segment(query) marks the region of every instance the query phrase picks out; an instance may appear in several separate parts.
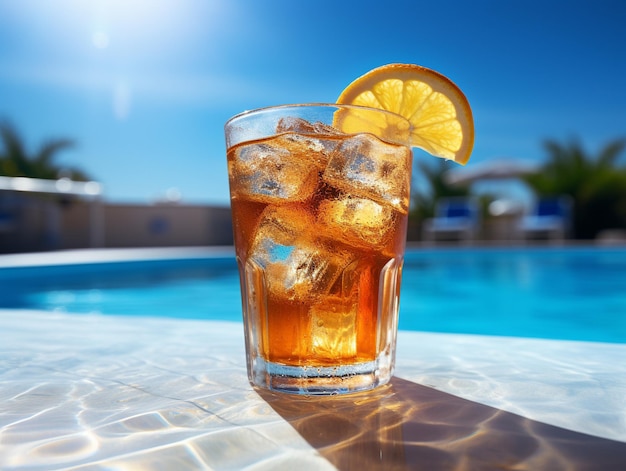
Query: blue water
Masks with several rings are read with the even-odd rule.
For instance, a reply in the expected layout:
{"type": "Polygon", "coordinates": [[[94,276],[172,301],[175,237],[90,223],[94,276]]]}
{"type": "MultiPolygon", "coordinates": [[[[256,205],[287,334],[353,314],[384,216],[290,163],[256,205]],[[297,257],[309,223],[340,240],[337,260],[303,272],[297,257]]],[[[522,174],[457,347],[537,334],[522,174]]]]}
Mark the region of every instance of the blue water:
{"type": "Polygon", "coordinates": [[[626,249],[521,249],[517,250],[466,250],[412,254],[407,257],[407,268],[402,287],[400,328],[442,332],[456,332],[495,335],[626,343],[626,249]]]}
{"type": "MultiPolygon", "coordinates": [[[[574,248],[474,249],[414,250],[407,253],[403,277],[401,300],[400,329],[437,332],[462,333],[626,343],[626,248],[574,248]]],[[[197,259],[137,261],[0,269],[0,308],[17,309],[39,309],[64,312],[208,319],[241,321],[241,311],[238,274],[232,257],[209,257],[197,259]]]]}

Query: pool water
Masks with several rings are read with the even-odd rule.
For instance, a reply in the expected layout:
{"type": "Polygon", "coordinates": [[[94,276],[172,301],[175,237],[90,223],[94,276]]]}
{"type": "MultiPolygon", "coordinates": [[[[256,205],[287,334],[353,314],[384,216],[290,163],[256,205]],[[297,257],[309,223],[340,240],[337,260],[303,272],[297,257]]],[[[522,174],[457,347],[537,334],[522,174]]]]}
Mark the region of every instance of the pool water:
{"type": "Polygon", "coordinates": [[[232,257],[208,257],[190,259],[154,260],[34,267],[11,270],[16,274],[10,279],[0,271],[0,308],[23,309],[40,309],[59,312],[205,319],[241,321],[241,311],[239,281],[236,264],[232,257]]]}
{"type": "MultiPolygon", "coordinates": [[[[411,250],[407,252],[403,274],[399,328],[405,330],[626,343],[626,248],[548,248],[484,249],[459,249],[411,250]]],[[[0,309],[29,309],[90,314],[147,316],[241,321],[241,310],[237,268],[232,256],[173,259],[0,268],[0,309]]]]}
{"type": "Polygon", "coordinates": [[[401,299],[401,311],[400,328],[441,332],[464,333],[626,343],[626,249],[573,249],[466,250],[409,254],[406,263],[407,269],[403,281],[401,299]]]}

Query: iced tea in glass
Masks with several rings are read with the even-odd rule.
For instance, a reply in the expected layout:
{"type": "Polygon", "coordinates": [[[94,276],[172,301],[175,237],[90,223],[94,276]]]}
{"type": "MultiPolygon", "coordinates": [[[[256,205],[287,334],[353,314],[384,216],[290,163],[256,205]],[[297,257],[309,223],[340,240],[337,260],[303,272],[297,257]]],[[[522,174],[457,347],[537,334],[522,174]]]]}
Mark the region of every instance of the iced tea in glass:
{"type": "Polygon", "coordinates": [[[411,182],[412,152],[408,140],[410,124],[399,115],[376,109],[339,105],[295,105],[267,108],[243,113],[232,118],[225,125],[229,177],[236,257],[240,273],[248,373],[251,384],[273,390],[301,394],[336,394],[370,389],[390,381],[394,367],[400,286],[405,246],[411,182]]]}

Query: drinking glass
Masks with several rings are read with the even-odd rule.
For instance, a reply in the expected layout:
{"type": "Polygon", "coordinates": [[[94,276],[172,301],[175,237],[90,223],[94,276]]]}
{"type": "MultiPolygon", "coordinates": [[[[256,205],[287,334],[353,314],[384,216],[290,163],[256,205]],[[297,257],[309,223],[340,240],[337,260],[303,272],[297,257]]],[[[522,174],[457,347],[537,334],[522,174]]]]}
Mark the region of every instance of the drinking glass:
{"type": "Polygon", "coordinates": [[[398,115],[377,109],[331,104],[305,104],[273,107],[244,112],[230,119],[225,126],[228,168],[235,248],[240,277],[248,375],[253,386],[297,394],[336,394],[367,390],[389,382],[394,370],[400,287],[407,228],[412,164],[409,122],[398,115]]]}

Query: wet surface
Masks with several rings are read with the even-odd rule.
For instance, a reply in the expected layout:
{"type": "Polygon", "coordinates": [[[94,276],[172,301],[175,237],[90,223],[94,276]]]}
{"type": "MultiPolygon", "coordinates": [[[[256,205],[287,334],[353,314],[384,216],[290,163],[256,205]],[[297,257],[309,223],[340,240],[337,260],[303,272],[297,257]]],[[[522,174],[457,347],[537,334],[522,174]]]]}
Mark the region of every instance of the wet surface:
{"type": "Polygon", "coordinates": [[[626,443],[605,439],[552,426],[461,398],[395,377],[390,384],[371,393],[323,398],[306,398],[259,391],[260,395],[316,449],[339,469],[424,470],[488,470],[493,469],[562,470],[619,469],[626,461],[626,443]]]}
{"type": "Polygon", "coordinates": [[[382,469],[479,470],[488,469],[611,470],[626,462],[626,366],[615,359],[626,357],[626,345],[400,332],[398,343],[398,368],[391,384],[371,392],[339,397],[311,398],[275,394],[253,390],[246,379],[242,324],[143,317],[59,314],[36,311],[1,310],[0,315],[0,470],[118,469],[243,469],[266,470],[382,469]]]}

